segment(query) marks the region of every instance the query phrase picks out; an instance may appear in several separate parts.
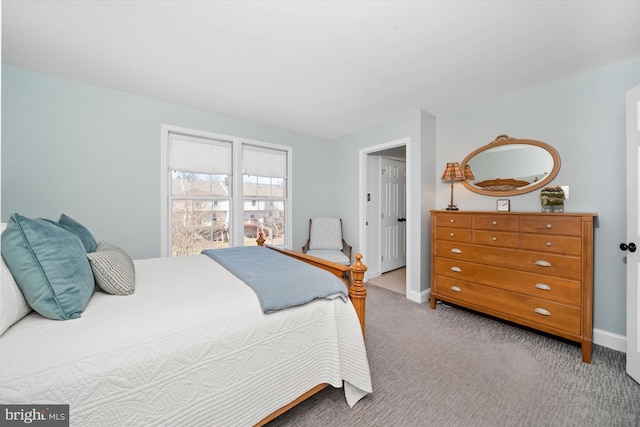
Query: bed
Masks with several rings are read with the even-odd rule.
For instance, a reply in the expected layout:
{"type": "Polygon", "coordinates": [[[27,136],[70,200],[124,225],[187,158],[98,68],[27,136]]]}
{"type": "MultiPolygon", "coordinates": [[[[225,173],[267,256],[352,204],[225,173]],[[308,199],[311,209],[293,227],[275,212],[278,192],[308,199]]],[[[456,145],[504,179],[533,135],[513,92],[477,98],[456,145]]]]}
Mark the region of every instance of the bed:
{"type": "MultiPolygon", "coordinates": [[[[222,425],[262,425],[328,385],[344,388],[346,404],[352,406],[372,390],[364,339],[364,304],[366,291],[362,285],[365,268],[359,257],[354,267],[344,267],[288,250],[265,246],[259,250],[315,265],[337,277],[348,278],[349,298],[321,298],[302,305],[265,313],[254,291],[219,263],[204,254],[182,257],[157,258],[133,261],[135,272],[135,292],[127,296],[113,295],[96,289],[79,318],[56,321],[31,311],[6,329],[0,338],[0,404],[69,404],[71,426],[116,425],[222,425]]],[[[3,276],[2,299],[7,299],[7,279],[3,276]]]]}

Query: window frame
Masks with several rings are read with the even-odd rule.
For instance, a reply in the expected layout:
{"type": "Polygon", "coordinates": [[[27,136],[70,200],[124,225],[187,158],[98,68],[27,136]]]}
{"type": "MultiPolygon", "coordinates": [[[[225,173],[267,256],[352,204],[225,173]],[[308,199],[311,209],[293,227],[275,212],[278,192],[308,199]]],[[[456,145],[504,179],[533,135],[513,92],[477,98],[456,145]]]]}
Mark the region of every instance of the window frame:
{"type": "Polygon", "coordinates": [[[172,255],[171,202],[171,172],[169,168],[169,143],[171,134],[176,134],[219,141],[230,142],[232,146],[232,165],[230,203],[230,231],[231,239],[229,243],[231,247],[244,245],[244,212],[242,151],[243,144],[255,146],[262,148],[282,151],[286,152],[287,170],[284,212],[285,218],[285,238],[283,246],[290,249],[292,244],[292,208],[293,202],[292,157],[293,147],[250,139],[165,124],[161,124],[161,179],[160,234],[161,256],[166,257],[172,255]]]}

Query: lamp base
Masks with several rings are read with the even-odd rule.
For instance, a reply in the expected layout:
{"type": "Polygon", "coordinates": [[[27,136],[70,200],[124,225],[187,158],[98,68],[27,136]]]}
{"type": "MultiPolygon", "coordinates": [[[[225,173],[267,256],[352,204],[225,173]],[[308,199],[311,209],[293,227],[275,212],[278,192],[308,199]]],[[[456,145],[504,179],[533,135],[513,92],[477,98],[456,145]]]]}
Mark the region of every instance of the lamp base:
{"type": "Polygon", "coordinates": [[[448,210],[459,210],[459,208],[455,205],[450,205],[445,209],[448,210]]]}

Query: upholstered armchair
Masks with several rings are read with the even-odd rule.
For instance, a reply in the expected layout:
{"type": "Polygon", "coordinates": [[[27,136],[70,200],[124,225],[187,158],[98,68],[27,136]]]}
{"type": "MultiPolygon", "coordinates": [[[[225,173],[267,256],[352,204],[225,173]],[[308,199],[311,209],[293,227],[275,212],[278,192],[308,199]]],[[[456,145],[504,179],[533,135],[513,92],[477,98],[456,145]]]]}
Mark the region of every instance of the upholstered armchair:
{"type": "Polygon", "coordinates": [[[343,238],[342,231],[342,220],[338,218],[320,217],[309,220],[309,237],[307,242],[302,248],[303,253],[340,264],[347,265],[351,265],[351,258],[352,246],[348,245],[343,238]]]}

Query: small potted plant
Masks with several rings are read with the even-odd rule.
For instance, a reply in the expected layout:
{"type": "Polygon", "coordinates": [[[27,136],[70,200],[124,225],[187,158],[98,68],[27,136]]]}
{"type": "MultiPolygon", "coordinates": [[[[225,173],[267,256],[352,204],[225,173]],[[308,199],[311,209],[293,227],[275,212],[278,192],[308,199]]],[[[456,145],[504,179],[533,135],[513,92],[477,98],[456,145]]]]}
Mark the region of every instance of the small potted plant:
{"type": "Polygon", "coordinates": [[[564,192],[561,187],[558,186],[554,187],[546,187],[541,190],[540,197],[542,211],[558,212],[562,212],[564,209],[564,192]]]}

